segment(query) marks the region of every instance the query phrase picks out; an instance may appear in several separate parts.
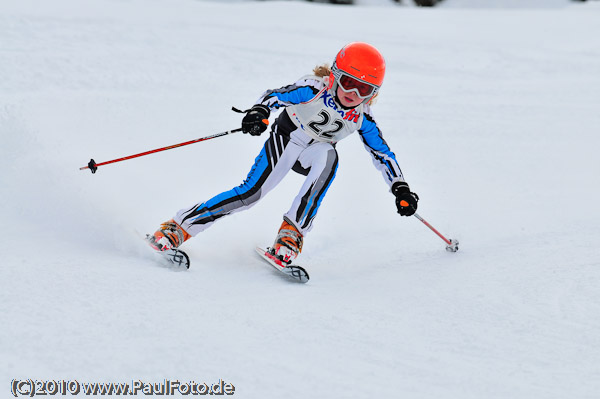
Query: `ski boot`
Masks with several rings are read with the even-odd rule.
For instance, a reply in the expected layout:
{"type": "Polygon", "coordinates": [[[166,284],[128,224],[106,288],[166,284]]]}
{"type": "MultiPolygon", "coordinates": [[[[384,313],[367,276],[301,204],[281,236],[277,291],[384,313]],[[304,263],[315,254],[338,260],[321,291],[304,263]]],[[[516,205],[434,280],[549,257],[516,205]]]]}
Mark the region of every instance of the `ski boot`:
{"type": "Polygon", "coordinates": [[[158,251],[164,251],[177,248],[191,237],[184,229],[172,219],[161,224],[159,229],[152,235],[148,235],[147,239],[151,247],[158,251]]]}
{"type": "Polygon", "coordinates": [[[291,264],[301,252],[303,243],[303,236],[292,223],[289,222],[285,217],[284,220],[280,228],[272,248],[269,248],[269,253],[286,265],[291,264]]]}

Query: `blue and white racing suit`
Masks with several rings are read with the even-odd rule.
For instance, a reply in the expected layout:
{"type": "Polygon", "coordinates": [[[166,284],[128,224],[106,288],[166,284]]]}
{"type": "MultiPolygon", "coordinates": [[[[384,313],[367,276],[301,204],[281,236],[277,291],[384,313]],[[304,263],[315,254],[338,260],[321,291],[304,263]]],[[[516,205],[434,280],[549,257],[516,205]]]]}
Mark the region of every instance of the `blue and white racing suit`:
{"type": "Polygon", "coordinates": [[[394,155],[383,138],[367,104],[363,104],[351,109],[343,109],[337,104],[323,79],[315,76],[307,76],[291,85],[264,92],[257,102],[273,110],[284,108],[272,126],[270,134],[250,171],[242,184],[205,201],[179,211],[174,218],[192,237],[204,230],[217,220],[227,215],[250,208],[278,184],[289,171],[293,170],[306,176],[305,181],[284,218],[295,225],[303,235],[309,232],[322,201],[335,176],[338,164],[338,155],[334,144],[357,130],[365,147],[372,157],[374,164],[382,173],[389,186],[398,181],[404,181],[403,175],[394,155]]]}

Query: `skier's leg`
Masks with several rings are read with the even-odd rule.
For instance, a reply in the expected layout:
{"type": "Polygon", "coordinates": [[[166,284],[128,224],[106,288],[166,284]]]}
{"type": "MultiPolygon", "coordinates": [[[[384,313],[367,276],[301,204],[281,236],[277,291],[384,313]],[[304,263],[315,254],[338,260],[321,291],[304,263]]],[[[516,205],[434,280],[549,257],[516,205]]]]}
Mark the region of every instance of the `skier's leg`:
{"type": "Polygon", "coordinates": [[[311,230],[313,221],[316,215],[322,200],[335,177],[338,164],[338,154],[334,147],[328,143],[318,143],[310,146],[301,154],[298,160],[303,168],[309,169],[306,179],[299,193],[294,200],[290,209],[284,216],[294,223],[300,232],[304,235],[311,230]]]}
{"type": "Polygon", "coordinates": [[[271,132],[271,136],[265,143],[264,147],[257,157],[247,177],[241,185],[217,195],[209,200],[179,211],[174,219],[186,232],[193,236],[201,232],[214,223],[217,219],[235,212],[250,208],[280,182],[294,164],[303,148],[291,142],[281,135],[271,132]]]}
{"type": "Polygon", "coordinates": [[[294,200],[290,209],[284,216],[284,220],[272,248],[272,253],[286,263],[290,263],[298,256],[302,249],[303,236],[311,230],[313,221],[317,213],[319,206],[336,174],[338,162],[337,151],[330,143],[318,143],[310,146],[301,154],[298,160],[302,169],[307,172],[307,177],[299,193],[294,200]]]}

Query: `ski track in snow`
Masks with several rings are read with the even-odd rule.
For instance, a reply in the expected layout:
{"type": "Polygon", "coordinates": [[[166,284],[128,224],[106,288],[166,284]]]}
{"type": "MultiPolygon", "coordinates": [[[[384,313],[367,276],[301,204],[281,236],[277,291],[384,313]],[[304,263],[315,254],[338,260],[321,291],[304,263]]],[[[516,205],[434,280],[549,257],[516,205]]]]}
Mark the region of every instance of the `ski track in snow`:
{"type": "Polygon", "coordinates": [[[447,0],[436,10],[364,0],[353,7],[293,2],[116,1],[118,0],[4,2],[0,8],[0,207],[5,249],[0,265],[0,396],[8,395],[11,380],[24,378],[110,382],[184,380],[233,383],[239,398],[310,397],[379,398],[597,398],[600,391],[600,235],[598,139],[600,124],[600,3],[490,1],[485,9],[468,0],[447,0]],[[189,272],[176,272],[157,263],[136,232],[150,232],[179,210],[242,182],[265,138],[233,135],[100,168],[95,175],[79,170],[92,157],[99,162],[236,128],[240,119],[229,107],[248,107],[264,90],[291,83],[321,62],[329,62],[343,44],[357,40],[372,42],[385,54],[388,70],[374,113],[412,188],[421,196],[419,213],[443,233],[462,242],[458,254],[444,252],[444,243],[416,219],[396,216],[392,197],[356,136],[339,142],[340,168],[298,262],[312,275],[309,284],[299,285],[282,278],[254,254],[255,245],[269,245],[302,179],[291,173],[266,199],[247,212],[231,215],[184,245],[193,262],[189,272]]]}

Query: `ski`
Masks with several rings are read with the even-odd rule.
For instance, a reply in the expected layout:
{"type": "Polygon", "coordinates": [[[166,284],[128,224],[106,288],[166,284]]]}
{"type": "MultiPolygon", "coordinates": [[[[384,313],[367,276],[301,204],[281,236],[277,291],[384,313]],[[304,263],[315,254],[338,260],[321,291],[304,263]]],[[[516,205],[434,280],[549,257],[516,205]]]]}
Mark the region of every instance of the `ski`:
{"type": "Polygon", "coordinates": [[[281,273],[292,279],[297,282],[304,283],[309,282],[309,276],[307,272],[303,267],[296,265],[286,265],[278,259],[269,253],[268,247],[266,250],[256,246],[256,251],[260,257],[272,266],[281,273]]]}
{"type": "MultiPolygon", "coordinates": [[[[184,268],[189,269],[190,267],[190,260],[188,255],[183,251],[179,249],[168,249],[164,251],[158,251],[151,247],[150,248],[153,252],[159,255],[164,259],[165,259],[173,265],[178,269],[184,268]]],[[[150,236],[151,235],[147,234],[145,240],[147,243],[150,236]]]]}

